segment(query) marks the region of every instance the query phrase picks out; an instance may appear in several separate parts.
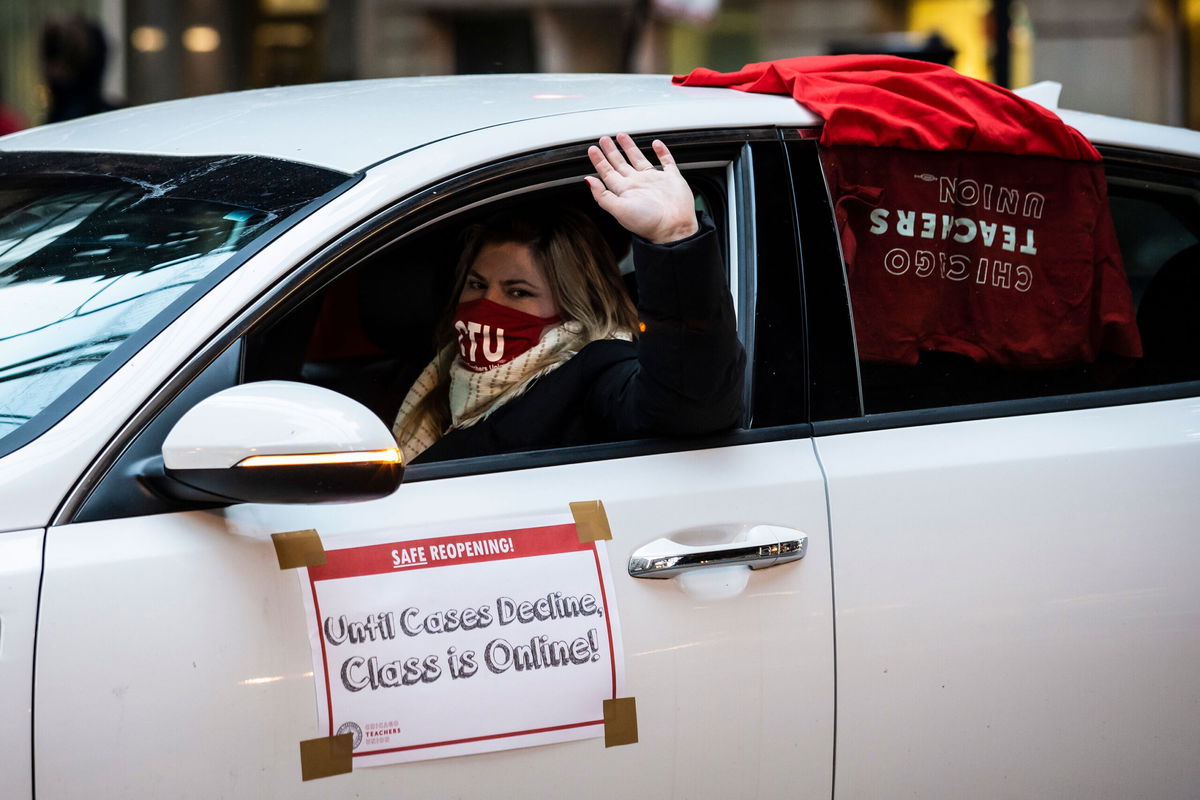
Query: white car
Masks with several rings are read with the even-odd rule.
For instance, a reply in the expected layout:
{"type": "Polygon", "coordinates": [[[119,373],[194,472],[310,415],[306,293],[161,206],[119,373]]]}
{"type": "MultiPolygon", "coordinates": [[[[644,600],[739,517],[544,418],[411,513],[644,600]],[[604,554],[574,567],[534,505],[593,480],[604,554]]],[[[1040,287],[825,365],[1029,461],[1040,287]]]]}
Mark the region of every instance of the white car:
{"type": "Polygon", "coordinates": [[[1193,797],[1200,795],[1200,234],[1200,133],[1063,111],[1060,115],[1103,151],[1112,211],[1147,355],[1113,374],[1094,365],[1069,379],[1018,369],[988,382],[968,370],[860,366],[837,231],[815,136],[821,120],[789,98],[674,86],[664,77],[539,75],[386,80],[265,90],[147,105],[0,138],[0,792],[5,798],[268,797],[1193,797]],[[721,235],[748,365],[744,426],[708,438],[620,442],[407,466],[400,489],[397,465],[260,472],[251,483],[235,465],[254,455],[386,450],[399,393],[427,357],[463,226],[518,196],[586,204],[587,144],[618,131],[666,141],[721,235]],[[571,501],[602,500],[611,529],[607,566],[620,615],[625,695],[636,699],[638,742],[606,749],[596,738],[372,767],[303,782],[299,741],[322,737],[306,607],[294,572],[281,570],[271,533],[316,529],[323,543],[422,540],[433,530],[492,531],[500,521],[565,513],[571,501]],[[753,572],[736,560],[749,533],[766,527],[808,547],[804,557],[753,572]],[[697,566],[665,581],[633,578],[630,559],[676,547],[697,566]]]}

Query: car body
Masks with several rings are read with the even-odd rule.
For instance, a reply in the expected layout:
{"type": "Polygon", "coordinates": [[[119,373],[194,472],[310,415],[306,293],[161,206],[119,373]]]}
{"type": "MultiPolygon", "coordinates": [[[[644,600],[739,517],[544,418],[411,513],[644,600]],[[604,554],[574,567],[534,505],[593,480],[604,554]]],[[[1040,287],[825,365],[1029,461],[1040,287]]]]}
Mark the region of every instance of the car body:
{"type": "MultiPolygon", "coordinates": [[[[544,76],[383,80],[266,90],[163,103],[30,130],[0,140],[0,174],[48,184],[115,175],[144,193],[146,210],[204,220],[223,203],[257,209],[260,233],[216,247],[214,257],[86,363],[96,365],[10,425],[0,445],[0,779],[8,798],[103,797],[545,796],[806,797],[1195,796],[1200,790],[1200,579],[1200,371],[1080,391],[1042,389],[1021,396],[873,410],[862,389],[837,235],[815,139],[821,121],[790,98],[672,86],[665,76],[544,76]],[[416,337],[396,319],[428,332],[443,301],[451,233],[492,204],[531,193],[581,191],[586,145],[617,131],[666,140],[722,232],[741,337],[749,355],[745,426],[699,440],[642,440],[411,466],[399,491],[352,504],[249,502],[215,507],[154,496],[142,481],[176,421],[207,396],[251,380],[301,380],[347,391],[391,354],[360,345],[346,358],[327,340],[323,359],[294,343],[370,304],[391,340],[416,337]],[[424,529],[551,513],[581,499],[602,499],[613,529],[609,552],[626,653],[627,693],[637,699],[639,743],[607,750],[590,740],[373,768],[301,783],[297,742],[318,735],[309,644],[295,577],[278,569],[271,533],[316,528],[326,543],[364,534],[417,539],[424,529]],[[693,545],[729,540],[759,522],[807,534],[804,559],[719,579],[639,581],[625,572],[633,552],[662,536],[693,545]]],[[[1061,115],[1102,149],[1130,282],[1148,284],[1162,265],[1200,243],[1200,133],[1062,111],[1061,115]]],[[[232,212],[215,218],[223,231],[252,219],[232,212]]],[[[170,232],[172,246],[190,248],[187,226],[170,232]]]]}

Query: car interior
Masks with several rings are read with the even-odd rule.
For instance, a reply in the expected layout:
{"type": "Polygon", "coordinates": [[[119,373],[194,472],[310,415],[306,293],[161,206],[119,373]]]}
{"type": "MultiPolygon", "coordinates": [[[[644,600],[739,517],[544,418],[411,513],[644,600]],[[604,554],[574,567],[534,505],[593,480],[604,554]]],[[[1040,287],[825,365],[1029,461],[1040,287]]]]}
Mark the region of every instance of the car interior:
{"type": "MultiPolygon", "coordinates": [[[[390,426],[409,387],[436,353],[437,329],[454,305],[451,295],[460,251],[468,228],[510,205],[564,207],[581,211],[595,222],[621,267],[625,286],[636,303],[637,285],[630,254],[630,235],[597,206],[581,182],[540,190],[465,210],[381,249],[282,316],[247,337],[242,381],[289,380],[315,384],[352,397],[368,407],[390,426]]],[[[715,175],[690,176],[698,209],[710,212],[724,206],[718,194],[723,190],[715,175]]],[[[719,228],[724,215],[711,213],[719,228]]]]}

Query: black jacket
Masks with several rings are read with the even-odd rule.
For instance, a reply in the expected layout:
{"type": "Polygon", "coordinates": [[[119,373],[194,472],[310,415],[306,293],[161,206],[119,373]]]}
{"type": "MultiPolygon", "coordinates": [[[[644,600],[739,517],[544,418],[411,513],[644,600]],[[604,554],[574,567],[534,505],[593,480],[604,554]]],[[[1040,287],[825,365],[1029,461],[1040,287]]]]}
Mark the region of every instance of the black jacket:
{"type": "Polygon", "coordinates": [[[701,435],[736,426],[740,419],[744,361],[716,232],[708,222],[693,237],[665,245],[655,245],[635,237],[633,250],[638,286],[638,314],[645,328],[636,343],[619,340],[599,340],[584,347],[575,357],[531,386],[523,395],[509,402],[473,426],[450,431],[414,461],[423,462],[645,437],[701,435]]]}

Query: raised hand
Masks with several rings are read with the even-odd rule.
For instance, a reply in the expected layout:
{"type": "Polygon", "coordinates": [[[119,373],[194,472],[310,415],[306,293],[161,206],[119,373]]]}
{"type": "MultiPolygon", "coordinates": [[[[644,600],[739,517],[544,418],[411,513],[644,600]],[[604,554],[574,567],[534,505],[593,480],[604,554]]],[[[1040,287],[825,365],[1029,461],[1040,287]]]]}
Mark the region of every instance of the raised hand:
{"type": "Polygon", "coordinates": [[[597,203],[631,233],[658,244],[676,241],[690,236],[698,230],[692,193],[667,147],[657,139],[651,144],[662,168],[657,170],[627,135],[622,133],[615,140],[606,136],[599,139],[599,146],[590,146],[587,153],[599,177],[590,176],[585,179],[597,203]]]}

